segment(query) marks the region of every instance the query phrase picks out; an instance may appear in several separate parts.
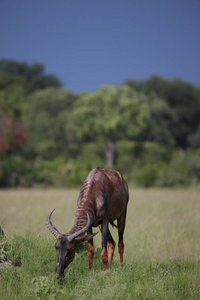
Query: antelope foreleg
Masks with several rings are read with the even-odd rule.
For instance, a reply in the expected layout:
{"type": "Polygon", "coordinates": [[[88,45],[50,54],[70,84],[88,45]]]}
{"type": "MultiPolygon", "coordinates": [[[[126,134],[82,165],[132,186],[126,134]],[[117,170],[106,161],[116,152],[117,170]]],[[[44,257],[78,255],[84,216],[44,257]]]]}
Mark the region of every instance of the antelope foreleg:
{"type": "Polygon", "coordinates": [[[123,257],[124,249],[123,236],[125,227],[126,215],[126,209],[123,214],[117,219],[118,225],[118,233],[119,237],[118,250],[120,257],[120,261],[122,267],[123,265],[123,257]]]}
{"type": "Polygon", "coordinates": [[[92,244],[88,243],[88,252],[89,266],[89,271],[91,271],[93,264],[94,252],[94,248],[92,244]]]}
{"type": "Polygon", "coordinates": [[[108,263],[110,267],[111,264],[113,259],[115,248],[116,243],[114,242],[115,243],[111,243],[107,242],[108,252],[108,263]]]}
{"type": "Polygon", "coordinates": [[[108,254],[106,248],[104,247],[101,252],[101,259],[103,263],[105,270],[107,270],[109,265],[108,262],[108,254]]]}
{"type": "Polygon", "coordinates": [[[102,237],[102,245],[101,258],[104,265],[105,270],[107,270],[109,265],[108,262],[107,244],[108,234],[108,221],[109,220],[105,219],[104,220],[101,227],[102,237]]]}
{"type": "Polygon", "coordinates": [[[123,265],[123,258],[124,248],[124,244],[122,240],[121,240],[118,245],[118,250],[120,257],[120,261],[122,267],[123,265]]]}

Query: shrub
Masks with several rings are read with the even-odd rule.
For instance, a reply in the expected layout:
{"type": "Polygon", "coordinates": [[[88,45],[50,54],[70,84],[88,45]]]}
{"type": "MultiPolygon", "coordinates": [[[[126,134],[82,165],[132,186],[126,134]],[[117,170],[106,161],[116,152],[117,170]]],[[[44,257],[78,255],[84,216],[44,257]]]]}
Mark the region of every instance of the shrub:
{"type": "Polygon", "coordinates": [[[0,162],[0,187],[15,187],[20,186],[29,185],[28,178],[29,171],[28,165],[25,159],[19,155],[11,155],[4,157],[0,162]]]}
{"type": "Polygon", "coordinates": [[[53,185],[58,186],[63,184],[65,173],[63,170],[66,163],[65,159],[62,157],[58,157],[51,161],[44,161],[40,160],[36,161],[33,165],[33,169],[31,173],[31,183],[36,184],[48,186],[53,185]]]}
{"type": "Polygon", "coordinates": [[[186,152],[185,159],[185,164],[187,168],[190,184],[192,184],[192,185],[200,183],[200,148],[199,150],[193,151],[189,150],[186,152]]]}
{"type": "Polygon", "coordinates": [[[96,166],[101,167],[103,167],[102,161],[97,157],[96,157],[91,154],[86,156],[82,155],[79,156],[75,159],[66,164],[66,184],[69,186],[77,186],[81,184],[87,176],[91,169],[96,166]]]}
{"type": "Polygon", "coordinates": [[[168,187],[183,186],[187,186],[189,183],[189,176],[187,166],[186,166],[184,154],[183,154],[176,152],[176,153],[173,158],[168,165],[160,170],[159,177],[156,182],[155,185],[161,187],[168,187]]]}
{"type": "Polygon", "coordinates": [[[136,168],[135,169],[132,173],[132,178],[136,183],[137,185],[145,187],[149,187],[154,186],[155,182],[158,178],[159,174],[159,169],[160,171],[161,165],[158,163],[153,162],[149,162],[140,167],[136,168]]]}
{"type": "Polygon", "coordinates": [[[166,168],[166,164],[169,163],[173,153],[173,151],[167,147],[158,144],[153,142],[142,143],[127,141],[121,141],[117,143],[117,161],[116,166],[118,170],[122,172],[124,176],[128,181],[140,186],[149,187],[155,185],[156,181],[159,177],[160,170],[166,168]]]}

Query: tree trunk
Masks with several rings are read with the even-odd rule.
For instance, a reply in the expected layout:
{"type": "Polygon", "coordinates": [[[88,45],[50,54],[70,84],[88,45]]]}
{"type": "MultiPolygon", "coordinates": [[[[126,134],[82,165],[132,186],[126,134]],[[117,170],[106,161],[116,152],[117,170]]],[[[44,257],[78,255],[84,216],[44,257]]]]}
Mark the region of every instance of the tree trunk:
{"type": "Polygon", "coordinates": [[[106,162],[107,166],[109,167],[113,167],[114,163],[115,153],[115,143],[111,140],[109,140],[107,146],[105,154],[106,162]]]}

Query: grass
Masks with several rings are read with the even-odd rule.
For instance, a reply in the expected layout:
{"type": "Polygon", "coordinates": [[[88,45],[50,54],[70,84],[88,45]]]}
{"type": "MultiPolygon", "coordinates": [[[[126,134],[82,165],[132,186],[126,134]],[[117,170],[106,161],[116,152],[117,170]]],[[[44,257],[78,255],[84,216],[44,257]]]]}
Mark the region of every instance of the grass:
{"type": "MultiPolygon", "coordinates": [[[[77,254],[73,262],[65,273],[65,277],[62,281],[54,280],[52,275],[56,265],[56,253],[53,246],[55,241],[45,225],[46,217],[52,208],[57,208],[52,217],[53,223],[62,233],[67,232],[73,224],[73,220],[76,209],[76,201],[79,190],[10,190],[0,191],[0,222],[5,219],[4,231],[7,238],[0,246],[1,260],[11,260],[16,267],[0,269],[0,283],[1,299],[147,299],[200,299],[200,261],[199,257],[200,241],[200,195],[198,191],[186,190],[161,190],[151,189],[147,190],[137,189],[130,192],[127,221],[124,238],[125,242],[124,267],[120,268],[118,252],[116,251],[112,265],[108,271],[104,273],[100,255],[100,233],[95,238],[95,254],[93,271],[89,273],[86,246],[77,254]]],[[[117,241],[117,230],[111,228],[114,239],[117,241]]]]}

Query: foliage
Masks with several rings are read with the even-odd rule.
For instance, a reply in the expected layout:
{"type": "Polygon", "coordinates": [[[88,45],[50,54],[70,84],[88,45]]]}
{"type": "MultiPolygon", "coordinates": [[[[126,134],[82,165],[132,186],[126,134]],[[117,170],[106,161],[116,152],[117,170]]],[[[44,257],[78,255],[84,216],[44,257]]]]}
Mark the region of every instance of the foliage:
{"type": "Polygon", "coordinates": [[[73,120],[71,114],[71,108],[76,98],[73,94],[67,91],[55,88],[50,88],[40,91],[38,91],[28,97],[26,113],[24,116],[24,123],[30,134],[30,142],[26,149],[26,154],[32,157],[37,155],[43,159],[52,159],[59,155],[64,155],[68,158],[67,148],[69,144],[77,141],[75,129],[73,129],[73,120]]]}
{"type": "Polygon", "coordinates": [[[94,94],[83,94],[75,104],[74,115],[73,115],[77,125],[77,130],[79,137],[88,141],[97,141],[102,138],[107,145],[106,150],[110,158],[106,160],[108,166],[112,167],[114,162],[115,142],[121,139],[140,139],[145,133],[150,121],[150,117],[146,98],[142,95],[138,94],[129,88],[128,86],[115,87],[104,86],[94,94]]]}
{"type": "Polygon", "coordinates": [[[103,168],[103,161],[99,158],[97,154],[91,153],[88,159],[88,155],[89,151],[85,154],[86,149],[94,149],[93,145],[85,145],[82,154],[74,159],[66,160],[64,157],[60,156],[57,157],[52,160],[44,160],[39,158],[33,163],[26,160],[22,157],[18,155],[10,155],[5,159],[0,162],[0,187],[17,187],[22,186],[26,187],[35,186],[39,187],[52,186],[68,186],[72,187],[75,186],[79,186],[84,180],[88,174],[91,169],[96,165],[103,168]]]}
{"type": "Polygon", "coordinates": [[[185,153],[183,152],[175,152],[173,157],[168,166],[160,171],[160,175],[156,183],[157,186],[162,186],[160,187],[167,186],[165,187],[185,186],[189,186],[189,185],[193,186],[200,183],[200,155],[199,151],[189,151],[185,153]]]}
{"type": "Polygon", "coordinates": [[[122,172],[129,182],[134,182],[135,185],[143,186],[147,187],[155,185],[156,180],[159,178],[159,174],[161,169],[166,167],[167,163],[171,160],[172,154],[172,150],[156,143],[152,143],[126,142],[122,141],[117,144],[117,154],[118,160],[117,169],[122,172]]]}
{"type": "Polygon", "coordinates": [[[0,187],[6,187],[29,186],[29,180],[28,182],[29,174],[29,169],[28,169],[26,160],[21,156],[19,155],[9,155],[5,157],[0,161],[0,187]]]}
{"type": "Polygon", "coordinates": [[[28,141],[28,134],[26,129],[22,126],[15,120],[6,116],[5,115],[0,113],[0,154],[2,153],[4,154],[10,152],[14,152],[28,141]]]}
{"type": "Polygon", "coordinates": [[[188,142],[191,147],[191,148],[196,149],[200,148],[200,124],[199,124],[196,131],[188,136],[188,142]]]}
{"type": "Polygon", "coordinates": [[[151,115],[151,125],[149,129],[148,136],[148,140],[151,141],[155,141],[160,144],[172,147],[176,145],[176,140],[174,136],[173,135],[173,127],[178,125],[177,124],[177,118],[176,114],[172,109],[167,102],[162,99],[158,99],[156,95],[152,95],[149,100],[149,107],[151,115]]]}
{"type": "MultiPolygon", "coordinates": [[[[171,139],[173,139],[176,147],[185,148],[189,146],[188,140],[188,136],[192,134],[196,131],[199,124],[200,106],[200,88],[192,85],[193,84],[186,83],[179,79],[171,80],[164,79],[158,76],[154,76],[144,81],[136,81],[129,80],[125,83],[134,89],[135,88],[139,91],[141,90],[148,95],[154,93],[158,98],[163,99],[170,108],[172,114],[170,118],[168,118],[168,126],[166,123],[166,130],[170,132],[171,130],[171,137],[169,141],[171,144],[171,139]]],[[[162,123],[162,113],[160,116],[160,120],[162,123]]]]}
{"type": "Polygon", "coordinates": [[[71,187],[75,186],[79,186],[80,184],[84,182],[84,181],[91,169],[95,166],[103,167],[103,164],[101,160],[97,157],[93,156],[93,155],[88,158],[88,156],[81,155],[77,157],[76,158],[76,159],[70,161],[66,166],[66,182],[67,186],[71,186],[71,187]]]}
{"type": "Polygon", "coordinates": [[[39,63],[35,63],[31,66],[24,62],[21,63],[19,62],[8,60],[0,60],[0,72],[4,75],[6,80],[10,83],[19,84],[23,86],[26,93],[30,94],[37,90],[46,88],[50,86],[59,87],[62,85],[56,76],[51,74],[49,75],[45,75],[44,72],[44,67],[43,65],[39,63]]]}
{"type": "Polygon", "coordinates": [[[114,87],[104,86],[94,94],[84,94],[76,104],[74,115],[79,125],[79,136],[94,140],[100,136],[106,140],[110,139],[114,141],[124,138],[130,138],[128,139],[136,138],[145,131],[149,121],[149,115],[147,103],[145,97],[137,94],[127,86],[119,87],[114,87]]]}
{"type": "Polygon", "coordinates": [[[13,118],[20,120],[21,117],[23,113],[25,106],[25,101],[24,88],[21,82],[10,82],[10,81],[4,74],[0,72],[0,105],[1,113],[3,112],[7,115],[13,118]]]}
{"type": "Polygon", "coordinates": [[[0,241],[0,263],[4,263],[8,262],[12,264],[12,266],[21,266],[21,256],[18,250],[18,249],[20,246],[20,242],[18,238],[14,238],[10,240],[8,240],[5,238],[0,241]]]}
{"type": "Polygon", "coordinates": [[[143,81],[128,80],[124,86],[104,86],[93,93],[85,93],[77,95],[69,91],[61,89],[59,80],[54,76],[45,74],[43,65],[38,63],[31,65],[14,61],[0,60],[0,187],[33,186],[76,186],[80,184],[91,168],[97,165],[116,169],[120,171],[131,184],[148,187],[153,186],[166,187],[196,185],[200,184],[199,171],[200,127],[199,123],[200,107],[200,88],[177,79],[169,80],[156,76],[143,81]]]}

